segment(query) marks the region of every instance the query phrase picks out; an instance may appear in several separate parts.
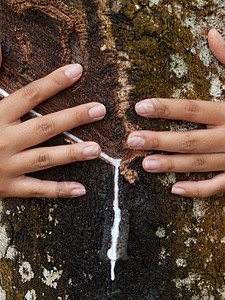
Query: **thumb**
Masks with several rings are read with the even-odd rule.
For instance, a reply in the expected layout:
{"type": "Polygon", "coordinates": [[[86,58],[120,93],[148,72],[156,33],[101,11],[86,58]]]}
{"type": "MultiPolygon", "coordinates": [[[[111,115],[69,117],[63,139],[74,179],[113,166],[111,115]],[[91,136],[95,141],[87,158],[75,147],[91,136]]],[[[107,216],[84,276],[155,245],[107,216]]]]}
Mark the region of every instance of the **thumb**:
{"type": "Polygon", "coordinates": [[[217,30],[213,29],[211,29],[208,34],[208,38],[209,46],[211,50],[214,55],[221,63],[225,64],[225,42],[224,40],[217,30]]]}

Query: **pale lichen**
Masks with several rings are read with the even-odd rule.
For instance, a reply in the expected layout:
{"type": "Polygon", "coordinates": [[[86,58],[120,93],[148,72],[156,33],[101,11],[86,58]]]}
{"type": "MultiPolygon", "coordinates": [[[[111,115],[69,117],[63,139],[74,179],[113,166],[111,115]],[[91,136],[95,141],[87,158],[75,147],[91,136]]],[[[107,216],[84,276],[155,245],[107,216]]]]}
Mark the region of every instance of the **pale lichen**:
{"type": "Polygon", "coordinates": [[[176,75],[179,79],[180,78],[186,74],[187,74],[188,70],[187,66],[184,60],[183,56],[182,56],[178,53],[176,54],[172,54],[171,56],[170,71],[173,71],[176,75]]]}
{"type": "Polygon", "coordinates": [[[193,237],[188,237],[188,238],[185,242],[184,240],[184,244],[188,247],[190,247],[192,244],[196,244],[197,243],[197,239],[193,237]]]}
{"type": "Polygon", "coordinates": [[[158,4],[161,0],[150,0],[149,3],[149,7],[151,7],[158,4]]]}
{"type": "Polygon", "coordinates": [[[6,293],[2,288],[0,285],[0,299],[2,300],[6,300],[6,293]]]}
{"type": "Polygon", "coordinates": [[[48,286],[55,289],[57,288],[57,282],[60,278],[63,272],[62,270],[58,271],[55,266],[53,269],[53,270],[48,271],[45,267],[43,270],[43,274],[44,278],[42,278],[42,282],[46,284],[48,286]]]}
{"type": "Polygon", "coordinates": [[[25,298],[27,300],[36,300],[37,298],[36,293],[34,289],[33,289],[31,290],[30,290],[26,293],[25,298]]]}
{"type": "Polygon", "coordinates": [[[158,227],[157,231],[155,232],[156,236],[158,236],[160,238],[164,238],[166,234],[165,229],[161,227],[158,227]]]}
{"type": "Polygon", "coordinates": [[[8,259],[12,260],[16,258],[17,254],[17,251],[15,247],[13,246],[9,246],[7,250],[5,258],[6,257],[8,259]]]}
{"type": "Polygon", "coordinates": [[[158,176],[159,179],[163,186],[167,187],[176,182],[176,174],[172,172],[170,173],[166,173],[160,176],[158,176]]]}
{"type": "Polygon", "coordinates": [[[165,251],[167,250],[163,247],[162,246],[161,251],[159,255],[159,261],[158,265],[160,266],[162,263],[162,262],[166,260],[166,258],[170,256],[170,254],[165,251]]]}
{"type": "Polygon", "coordinates": [[[21,279],[23,283],[29,281],[34,278],[34,272],[32,270],[31,265],[28,261],[24,261],[20,267],[19,268],[19,272],[21,276],[21,279]]]}
{"type": "Polygon", "coordinates": [[[6,226],[2,225],[4,226],[0,226],[0,259],[1,259],[5,256],[10,240],[8,237],[6,229],[6,226]]]}
{"type": "Polygon", "coordinates": [[[187,290],[191,290],[192,287],[195,283],[196,282],[200,281],[201,277],[199,274],[191,272],[189,272],[187,277],[183,279],[181,279],[177,278],[173,280],[175,284],[178,289],[182,289],[183,287],[187,290]]]}
{"type": "Polygon", "coordinates": [[[202,46],[199,56],[200,59],[206,67],[209,67],[211,62],[212,62],[212,54],[210,50],[207,45],[203,45],[205,46],[202,46]]]}
{"type": "Polygon", "coordinates": [[[187,267],[187,261],[183,258],[177,258],[176,261],[177,266],[179,267],[183,267],[183,268],[187,267]]]}
{"type": "Polygon", "coordinates": [[[223,100],[221,99],[222,91],[222,84],[220,80],[219,76],[218,76],[214,74],[213,74],[211,78],[211,82],[210,93],[211,96],[213,101],[217,102],[223,100]]]}
{"type": "Polygon", "coordinates": [[[193,215],[199,223],[202,217],[203,218],[205,215],[206,210],[207,210],[206,206],[206,202],[203,199],[195,198],[193,200],[193,215]]]}

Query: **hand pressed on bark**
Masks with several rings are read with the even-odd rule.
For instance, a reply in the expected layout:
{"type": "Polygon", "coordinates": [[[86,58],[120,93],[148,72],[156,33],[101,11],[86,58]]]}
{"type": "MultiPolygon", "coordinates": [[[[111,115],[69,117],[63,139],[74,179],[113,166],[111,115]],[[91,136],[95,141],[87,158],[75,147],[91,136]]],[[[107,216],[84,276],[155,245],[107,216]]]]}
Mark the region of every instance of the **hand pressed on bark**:
{"type": "Polygon", "coordinates": [[[64,182],[44,181],[24,175],[27,173],[45,169],[55,166],[77,161],[94,159],[99,156],[101,150],[99,145],[93,142],[87,142],[68,145],[51,147],[29,148],[49,139],[58,134],[77,126],[99,120],[104,117],[106,110],[102,104],[93,102],[57,112],[41,117],[32,119],[21,123],[19,118],[28,112],[35,106],[44,100],[75,83],[82,76],[82,68],[78,63],[60,68],[47,76],[32,83],[12,94],[0,102],[0,142],[0,197],[75,197],[85,194],[85,189],[82,184],[74,182],[64,182]]]}
{"type": "MultiPolygon", "coordinates": [[[[128,146],[133,149],[150,150],[160,150],[170,152],[182,153],[184,154],[162,155],[149,155],[143,161],[143,167],[146,171],[155,173],[166,172],[197,172],[224,171],[210,180],[179,182],[175,183],[172,189],[172,193],[190,197],[207,197],[225,191],[225,103],[221,102],[219,103],[195,100],[173,99],[146,99],[136,104],[136,112],[141,116],[153,118],[161,118],[177,120],[184,120],[203,124],[207,124],[207,128],[203,130],[195,130],[184,132],[167,132],[137,131],[130,134],[128,138],[128,146]]],[[[208,35],[208,39],[210,47],[213,53],[219,61],[225,64],[225,43],[221,36],[216,30],[212,29],[208,35]]]]}

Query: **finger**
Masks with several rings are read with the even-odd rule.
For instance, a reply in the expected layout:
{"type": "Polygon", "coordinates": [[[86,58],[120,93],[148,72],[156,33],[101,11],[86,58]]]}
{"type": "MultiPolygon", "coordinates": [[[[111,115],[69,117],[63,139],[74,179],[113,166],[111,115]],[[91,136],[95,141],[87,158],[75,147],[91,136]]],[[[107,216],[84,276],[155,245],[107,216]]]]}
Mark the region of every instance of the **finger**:
{"type": "Polygon", "coordinates": [[[2,64],[2,52],[1,43],[0,45],[0,68],[2,64]]]}
{"type": "Polygon", "coordinates": [[[208,40],[210,48],[214,55],[221,63],[225,64],[225,42],[224,40],[217,30],[213,29],[211,29],[208,34],[208,40]]]}
{"type": "Polygon", "coordinates": [[[220,171],[225,169],[225,153],[219,153],[217,154],[188,154],[182,155],[184,154],[172,155],[152,155],[148,156],[143,160],[142,165],[145,170],[152,173],[169,172],[183,173],[186,172],[201,172],[220,171]]]}
{"type": "Polygon", "coordinates": [[[34,118],[25,122],[16,125],[11,127],[11,137],[8,138],[14,141],[12,148],[16,153],[20,150],[25,149],[40,143],[47,140],[56,135],[75,127],[88,123],[100,120],[105,116],[106,110],[105,106],[103,104],[92,102],[75,107],[50,114],[42,117],[34,118]],[[35,131],[39,134],[34,134],[35,131]],[[16,133],[16,139],[14,138],[16,133]]]}
{"type": "Polygon", "coordinates": [[[128,136],[128,147],[133,149],[146,150],[158,150],[171,152],[188,153],[217,153],[224,152],[224,133],[222,129],[215,129],[196,130],[184,132],[172,132],[164,131],[166,132],[143,131],[136,131],[132,133],[128,136]]]}
{"type": "Polygon", "coordinates": [[[82,184],[74,182],[58,182],[41,180],[34,178],[26,176],[20,176],[19,178],[15,179],[7,189],[7,191],[1,197],[12,197],[17,196],[15,197],[29,198],[33,197],[38,198],[66,198],[82,196],[86,193],[84,186],[82,184]]]}
{"type": "Polygon", "coordinates": [[[44,100],[52,96],[62,90],[70,86],[76,82],[80,78],[82,73],[82,69],[81,65],[77,64],[69,65],[60,68],[43,78],[33,82],[15,92],[6,98],[1,102],[1,119],[3,115],[5,117],[4,121],[11,123],[18,119],[23,115],[30,111],[31,109],[44,100]],[[10,114],[8,113],[10,110],[10,114]]]}
{"type": "Polygon", "coordinates": [[[84,142],[70,145],[62,146],[37,148],[24,151],[13,156],[13,157],[10,161],[11,168],[11,172],[16,176],[36,171],[47,169],[55,166],[62,165],[70,163],[77,161],[90,160],[98,157],[101,151],[100,147],[97,143],[91,142],[84,142]]]}
{"type": "Polygon", "coordinates": [[[138,114],[144,117],[157,118],[161,118],[177,120],[184,120],[198,123],[215,125],[224,124],[225,116],[225,103],[212,102],[208,101],[193,100],[181,99],[171,99],[154,98],[150,99],[146,99],[137,103],[135,109],[138,114]]]}
{"type": "Polygon", "coordinates": [[[177,182],[172,188],[172,193],[175,194],[182,196],[189,197],[208,197],[225,191],[225,172],[222,173],[218,175],[217,175],[211,179],[200,181],[189,181],[177,182]]]}

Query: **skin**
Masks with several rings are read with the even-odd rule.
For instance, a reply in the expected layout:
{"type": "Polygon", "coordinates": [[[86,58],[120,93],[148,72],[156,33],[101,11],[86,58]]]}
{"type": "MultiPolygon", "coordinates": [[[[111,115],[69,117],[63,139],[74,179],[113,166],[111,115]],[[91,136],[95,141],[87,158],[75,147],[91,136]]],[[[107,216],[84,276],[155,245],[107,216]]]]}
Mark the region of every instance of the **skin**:
{"type": "MultiPolygon", "coordinates": [[[[154,118],[161,118],[177,120],[184,120],[208,125],[205,130],[196,130],[185,132],[165,132],[143,131],[136,131],[130,134],[127,142],[129,147],[133,149],[146,150],[157,150],[177,153],[181,154],[161,155],[150,155],[145,158],[142,163],[143,168],[148,172],[152,173],[171,172],[200,172],[223,171],[211,179],[199,181],[184,181],[175,183],[172,188],[172,193],[188,197],[207,197],[225,191],[225,144],[224,140],[225,136],[225,102],[212,102],[195,100],[179,99],[171,99],[154,98],[141,101],[136,105],[136,112],[143,117],[154,118]]],[[[209,30],[208,39],[209,45],[214,55],[221,63],[225,64],[225,43],[221,35],[215,29],[209,30]]]]}
{"type": "MultiPolygon", "coordinates": [[[[21,123],[20,118],[34,107],[46,99],[75,83],[82,75],[82,67],[78,64],[72,64],[60,68],[43,78],[33,82],[12,94],[0,102],[0,138],[1,142],[0,147],[0,197],[44,197],[48,198],[65,197],[75,197],[85,195],[85,188],[82,184],[75,182],[58,182],[41,180],[24,175],[27,173],[41,170],[56,166],[78,161],[94,159],[100,155],[101,150],[99,145],[94,142],[85,142],[62,146],[30,148],[47,140],[63,132],[80,125],[100,120],[105,116],[106,110],[103,104],[94,102],[81,105],[68,109],[57,112],[41,117],[32,119],[21,123]]],[[[2,56],[0,51],[0,61],[2,56]]]]}

